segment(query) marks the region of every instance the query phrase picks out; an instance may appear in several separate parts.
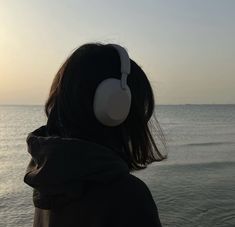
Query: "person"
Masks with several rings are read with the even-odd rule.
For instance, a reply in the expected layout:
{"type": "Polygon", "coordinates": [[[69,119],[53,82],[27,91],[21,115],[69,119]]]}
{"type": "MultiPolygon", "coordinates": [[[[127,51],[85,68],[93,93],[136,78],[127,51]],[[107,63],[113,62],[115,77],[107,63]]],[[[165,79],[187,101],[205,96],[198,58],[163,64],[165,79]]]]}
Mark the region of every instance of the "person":
{"type": "Polygon", "coordinates": [[[24,182],[33,188],[33,200],[35,208],[34,219],[34,227],[126,227],[132,226],[161,227],[159,216],[158,209],[154,201],[150,190],[144,182],[132,174],[132,171],[146,168],[151,162],[163,160],[165,156],[159,151],[152,134],[149,122],[154,112],[155,105],[153,92],[149,81],[145,73],[138,64],[129,57],[127,52],[122,46],[115,44],[87,43],[76,49],[60,68],[53,81],[48,99],[45,105],[45,112],[47,116],[47,123],[29,134],[27,138],[28,151],[32,157],[26,171],[24,182]]]}

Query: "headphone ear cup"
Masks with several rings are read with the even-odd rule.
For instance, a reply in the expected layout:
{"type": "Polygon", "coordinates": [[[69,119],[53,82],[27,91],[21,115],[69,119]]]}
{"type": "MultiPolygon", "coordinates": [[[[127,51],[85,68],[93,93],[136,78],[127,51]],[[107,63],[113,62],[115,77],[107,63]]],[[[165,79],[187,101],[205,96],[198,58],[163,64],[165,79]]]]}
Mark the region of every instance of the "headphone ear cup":
{"type": "Polygon", "coordinates": [[[125,121],[129,113],[131,104],[131,94],[130,89],[127,85],[125,89],[121,89],[121,80],[119,80],[114,78],[110,78],[101,82],[95,91],[93,107],[95,116],[99,122],[106,126],[116,126],[120,124],[125,121]]]}

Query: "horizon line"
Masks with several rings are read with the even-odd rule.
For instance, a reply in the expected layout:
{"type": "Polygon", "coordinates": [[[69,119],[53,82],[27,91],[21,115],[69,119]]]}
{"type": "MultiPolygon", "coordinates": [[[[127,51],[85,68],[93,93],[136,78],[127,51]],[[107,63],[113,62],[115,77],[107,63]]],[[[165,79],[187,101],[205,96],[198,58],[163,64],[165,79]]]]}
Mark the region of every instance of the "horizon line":
{"type": "MultiPolygon", "coordinates": [[[[187,103],[183,104],[185,103],[173,104],[167,104],[163,103],[165,104],[154,104],[157,105],[173,105],[171,106],[176,105],[235,105],[235,103],[225,103],[227,104],[223,103],[200,103],[202,104],[198,103],[187,103]]],[[[0,106],[43,106],[46,104],[1,104],[0,102],[0,106]]]]}

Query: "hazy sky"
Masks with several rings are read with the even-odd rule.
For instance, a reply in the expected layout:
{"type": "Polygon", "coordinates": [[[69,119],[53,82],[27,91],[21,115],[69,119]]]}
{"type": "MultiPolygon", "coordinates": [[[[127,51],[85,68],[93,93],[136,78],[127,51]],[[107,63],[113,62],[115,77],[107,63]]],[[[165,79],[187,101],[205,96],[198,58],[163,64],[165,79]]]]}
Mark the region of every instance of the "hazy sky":
{"type": "Polygon", "coordinates": [[[152,83],[156,96],[156,103],[163,104],[206,103],[235,103],[235,0],[117,0],[29,0],[0,0],[0,104],[43,104],[46,100],[53,77],[60,66],[73,49],[86,42],[96,41],[109,42],[116,42],[125,46],[128,50],[131,58],[141,65],[152,83]]]}

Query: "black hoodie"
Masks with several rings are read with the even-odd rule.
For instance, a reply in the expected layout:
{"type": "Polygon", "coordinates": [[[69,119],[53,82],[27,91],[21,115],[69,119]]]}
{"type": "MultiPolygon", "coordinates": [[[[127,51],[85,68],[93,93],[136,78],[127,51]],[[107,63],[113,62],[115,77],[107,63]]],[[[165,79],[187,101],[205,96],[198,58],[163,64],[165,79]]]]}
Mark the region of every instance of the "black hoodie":
{"type": "Polygon", "coordinates": [[[156,227],[161,226],[156,205],[148,188],[142,181],[129,173],[129,169],[126,163],[120,156],[116,150],[88,141],[82,139],[54,137],[47,135],[46,126],[42,127],[29,134],[27,139],[28,151],[31,154],[32,158],[28,166],[24,180],[27,184],[34,188],[33,193],[33,200],[35,207],[34,227],[103,227],[114,226],[118,227],[131,226],[143,226],[156,227]]]}

